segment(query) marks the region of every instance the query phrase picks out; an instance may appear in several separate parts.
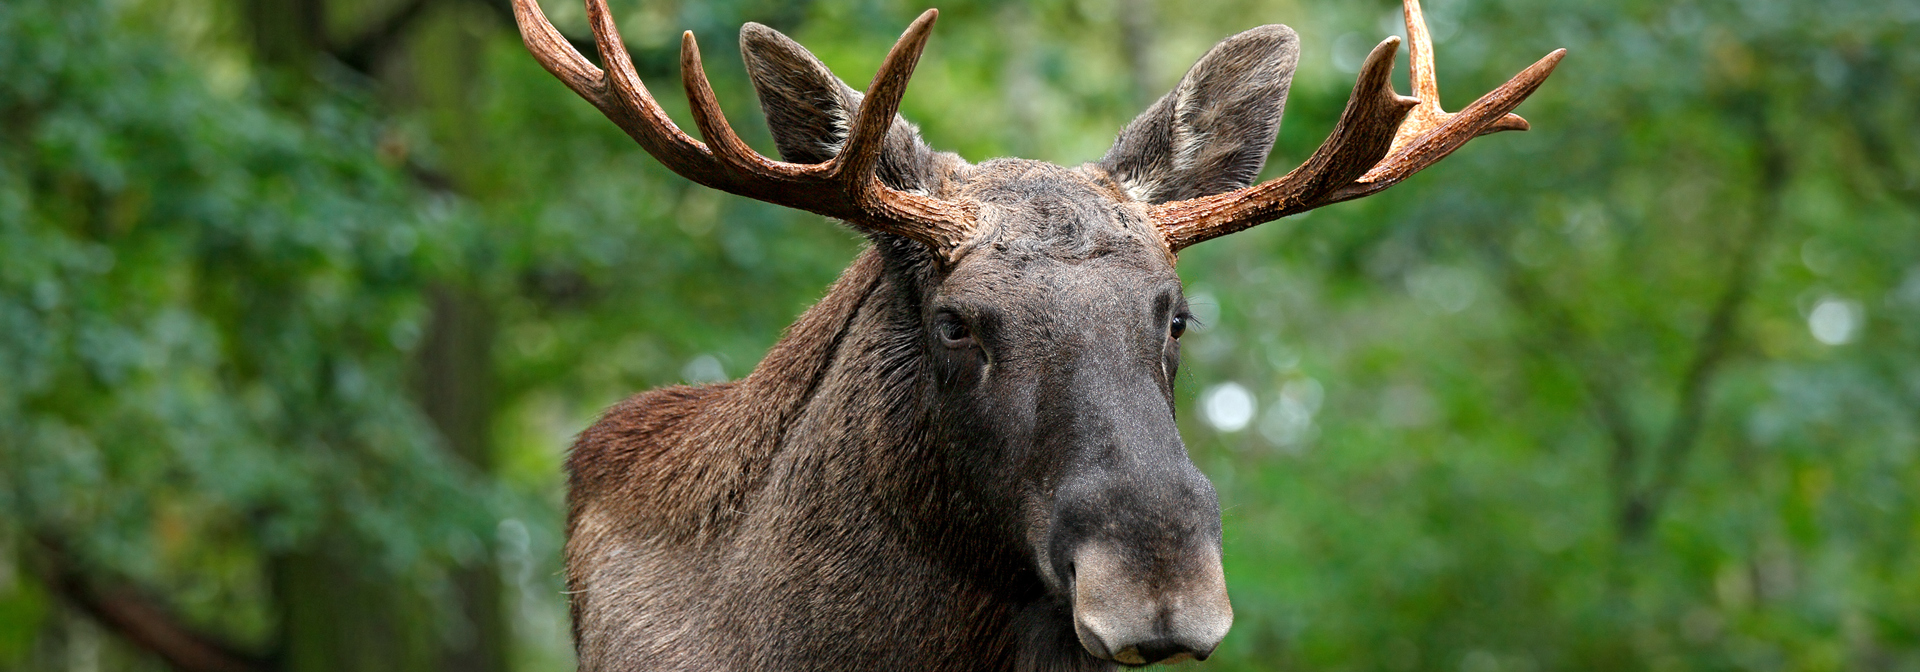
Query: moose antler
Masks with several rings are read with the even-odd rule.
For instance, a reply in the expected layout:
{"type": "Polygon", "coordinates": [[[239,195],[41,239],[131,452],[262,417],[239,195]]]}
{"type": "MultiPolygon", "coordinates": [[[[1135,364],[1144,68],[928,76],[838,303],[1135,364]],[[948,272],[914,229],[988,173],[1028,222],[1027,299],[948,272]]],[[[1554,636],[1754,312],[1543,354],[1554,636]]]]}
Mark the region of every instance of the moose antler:
{"type": "Polygon", "coordinates": [[[1403,5],[1411,46],[1413,99],[1396,94],[1389,81],[1400,38],[1391,36],[1374,48],[1365,60],[1350,99],[1335,129],[1306,162],[1282,177],[1236,191],[1153,206],[1150,216],[1173,252],[1185,247],[1296,213],[1376,193],[1433,164],[1479,135],[1508,130],[1527,130],[1527,121],[1509,113],[1538,88],[1565,54],[1566,49],[1557,49],[1456,114],[1440,109],[1432,58],[1432,47],[1418,0],[1404,0],[1403,5]]]}
{"type": "Polygon", "coordinates": [[[964,205],[892,189],[879,182],[876,172],[883,143],[938,12],[928,9],[908,27],[874,76],[842,149],[833,159],[821,164],[794,164],[764,158],[741,140],[726,121],[702,68],[698,48],[691,30],[683,34],[681,63],[684,84],[697,125],[707,142],[692,139],[676,126],[640,81],[604,0],[585,0],[597,48],[608,71],[603,71],[584,58],[546,18],[536,0],[512,0],[517,22],[526,46],[548,71],[601,111],[669,169],[694,182],[730,193],[840,219],[861,227],[907,236],[945,255],[972,237],[973,217],[964,205]]]}

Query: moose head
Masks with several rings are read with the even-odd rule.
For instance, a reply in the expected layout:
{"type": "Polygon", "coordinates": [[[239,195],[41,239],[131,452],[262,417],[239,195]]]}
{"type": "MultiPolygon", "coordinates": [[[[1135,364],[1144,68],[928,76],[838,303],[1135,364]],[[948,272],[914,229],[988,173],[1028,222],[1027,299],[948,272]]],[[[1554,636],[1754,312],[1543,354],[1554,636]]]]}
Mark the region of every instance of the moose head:
{"type": "Polygon", "coordinates": [[[989,574],[1011,563],[1011,600],[1031,602],[1028,639],[1069,638],[1093,658],[1133,665],[1209,655],[1227,632],[1233,617],[1221,568],[1221,520],[1216,493],[1189,459],[1175,423],[1174,385],[1188,312],[1174,264],[1182,248],[1268,221],[1379,192],[1443,158],[1477,135],[1528,127],[1512,110],[1545,80],[1565,51],[1555,51],[1456,115],[1439,109],[1428,37],[1417,0],[1405,0],[1415,97],[1398,96],[1388,80],[1400,39],[1389,38],[1371,50],[1333,134],[1301,166],[1281,177],[1255,185],[1278,129],[1298,53],[1297,36],[1285,25],[1262,26],[1224,40],[1202,57],[1173,89],[1126,127],[1103,159],[1073,168],[1015,158],[974,163],[931,149],[896,111],[938,13],[929,9],[907,28],[864,93],[847,86],[804,48],[771,28],[751,23],[740,32],[743,55],[783,161],[761,157],[732,131],[714,99],[691,31],[682,36],[683,84],[704,142],[689,137],[672,122],[638,78],[603,0],[586,0],[604,71],[583,58],[547,21],[534,0],[514,0],[523,38],[542,64],[674,172],[717,190],[837,218],[869,236],[896,296],[867,328],[898,335],[842,365],[871,379],[867,394],[912,411],[875,428],[838,428],[826,443],[913,444],[928,463],[888,477],[929,486],[917,496],[962,500],[970,521],[926,520],[909,524],[973,549],[953,554],[981,566],[953,571],[989,574]]]}

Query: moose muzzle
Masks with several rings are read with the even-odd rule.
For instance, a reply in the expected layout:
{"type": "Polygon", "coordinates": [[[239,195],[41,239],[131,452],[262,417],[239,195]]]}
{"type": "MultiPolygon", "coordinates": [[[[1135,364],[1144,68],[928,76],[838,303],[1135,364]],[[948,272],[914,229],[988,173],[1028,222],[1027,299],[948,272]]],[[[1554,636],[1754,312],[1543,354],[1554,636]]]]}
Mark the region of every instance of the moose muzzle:
{"type": "Polygon", "coordinates": [[[1078,640],[1092,655],[1131,666],[1189,659],[1205,660],[1229,630],[1233,619],[1217,548],[1208,548],[1174,557],[1125,549],[1109,543],[1090,543],[1073,554],[1072,574],[1073,616],[1078,640]]]}

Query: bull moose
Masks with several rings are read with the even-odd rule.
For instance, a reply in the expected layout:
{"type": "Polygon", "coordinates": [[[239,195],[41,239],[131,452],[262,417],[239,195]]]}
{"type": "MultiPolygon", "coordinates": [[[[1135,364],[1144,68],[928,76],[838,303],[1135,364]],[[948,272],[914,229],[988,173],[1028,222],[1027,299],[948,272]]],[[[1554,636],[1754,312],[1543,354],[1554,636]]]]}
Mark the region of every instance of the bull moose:
{"type": "Polygon", "coordinates": [[[866,235],[871,245],[741,381],[647,391],[618,404],[578,437],[567,461],[570,479],[566,565],[581,670],[684,669],[1093,670],[1209,656],[1233,622],[1221,560],[1221,519],[1215,490],[1190,461],[1175,423],[1174,382],[1188,312],[1174,264],[1182,248],[1295,213],[1376,193],[1431,165],[1480,134],[1528,128],[1512,110],[1544,81],[1565,52],[1557,50],[1456,114],[1439,109],[1428,36],[1417,0],[1404,0],[1415,98],[1395,94],[1389,79],[1400,38],[1389,37],[1370,52],[1333,134],[1295,171],[1254,186],[1275,138],[1299,51],[1295,33],[1283,24],[1258,27],[1219,42],[1163,97],[1130,123],[1101,160],[1072,168],[1008,157],[975,164],[928,147],[896,110],[938,13],[929,9],[906,29],[863,94],[843,83],[801,45],[762,24],[742,28],[740,47],[783,162],[763,158],[733,133],[714,99],[691,31],[682,36],[683,84],[704,143],[680,131],[639,80],[603,0],[585,0],[604,71],[578,53],[531,0],[513,0],[523,40],[541,63],[675,173],[708,187],[837,219],[866,235]]]}

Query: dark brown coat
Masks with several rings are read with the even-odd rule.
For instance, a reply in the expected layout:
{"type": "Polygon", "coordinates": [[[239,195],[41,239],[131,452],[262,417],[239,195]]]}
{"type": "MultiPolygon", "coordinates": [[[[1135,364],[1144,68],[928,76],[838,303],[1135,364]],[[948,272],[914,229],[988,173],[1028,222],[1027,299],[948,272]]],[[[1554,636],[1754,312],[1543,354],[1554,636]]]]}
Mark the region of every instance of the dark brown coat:
{"type": "Polygon", "coordinates": [[[891,115],[936,13],[922,14],[883,65],[868,99],[841,82],[801,46],[762,25],[742,29],[741,49],[784,160],[767,163],[733,138],[703,81],[691,35],[683,41],[688,90],[708,145],[679,133],[632,75],[603,0],[587,0],[610,74],[568,48],[531,0],[514,0],[524,37],[542,63],[675,171],[708,186],[847,219],[873,243],[743,381],[655,390],[620,403],[580,436],[570,456],[567,574],[582,670],[688,669],[1093,670],[1210,655],[1230,626],[1216,494],[1188,458],[1174,422],[1173,390],[1187,311],[1172,261],[1182,247],[1295,212],[1376,192],[1431,164],[1478,134],[1526,127],[1508,112],[1550,73],[1558,51],[1457,115],[1438,110],[1428,42],[1415,0],[1406,0],[1418,99],[1397,96],[1388,83],[1397,38],[1381,43],[1364,63],[1354,96],[1330,140],[1294,174],[1249,189],[1275,138],[1298,49],[1286,26],[1261,26],[1216,44],[1169,93],[1128,125],[1102,160],[1073,169],[1010,158],[975,165],[926,147],[912,125],[891,115]]]}

